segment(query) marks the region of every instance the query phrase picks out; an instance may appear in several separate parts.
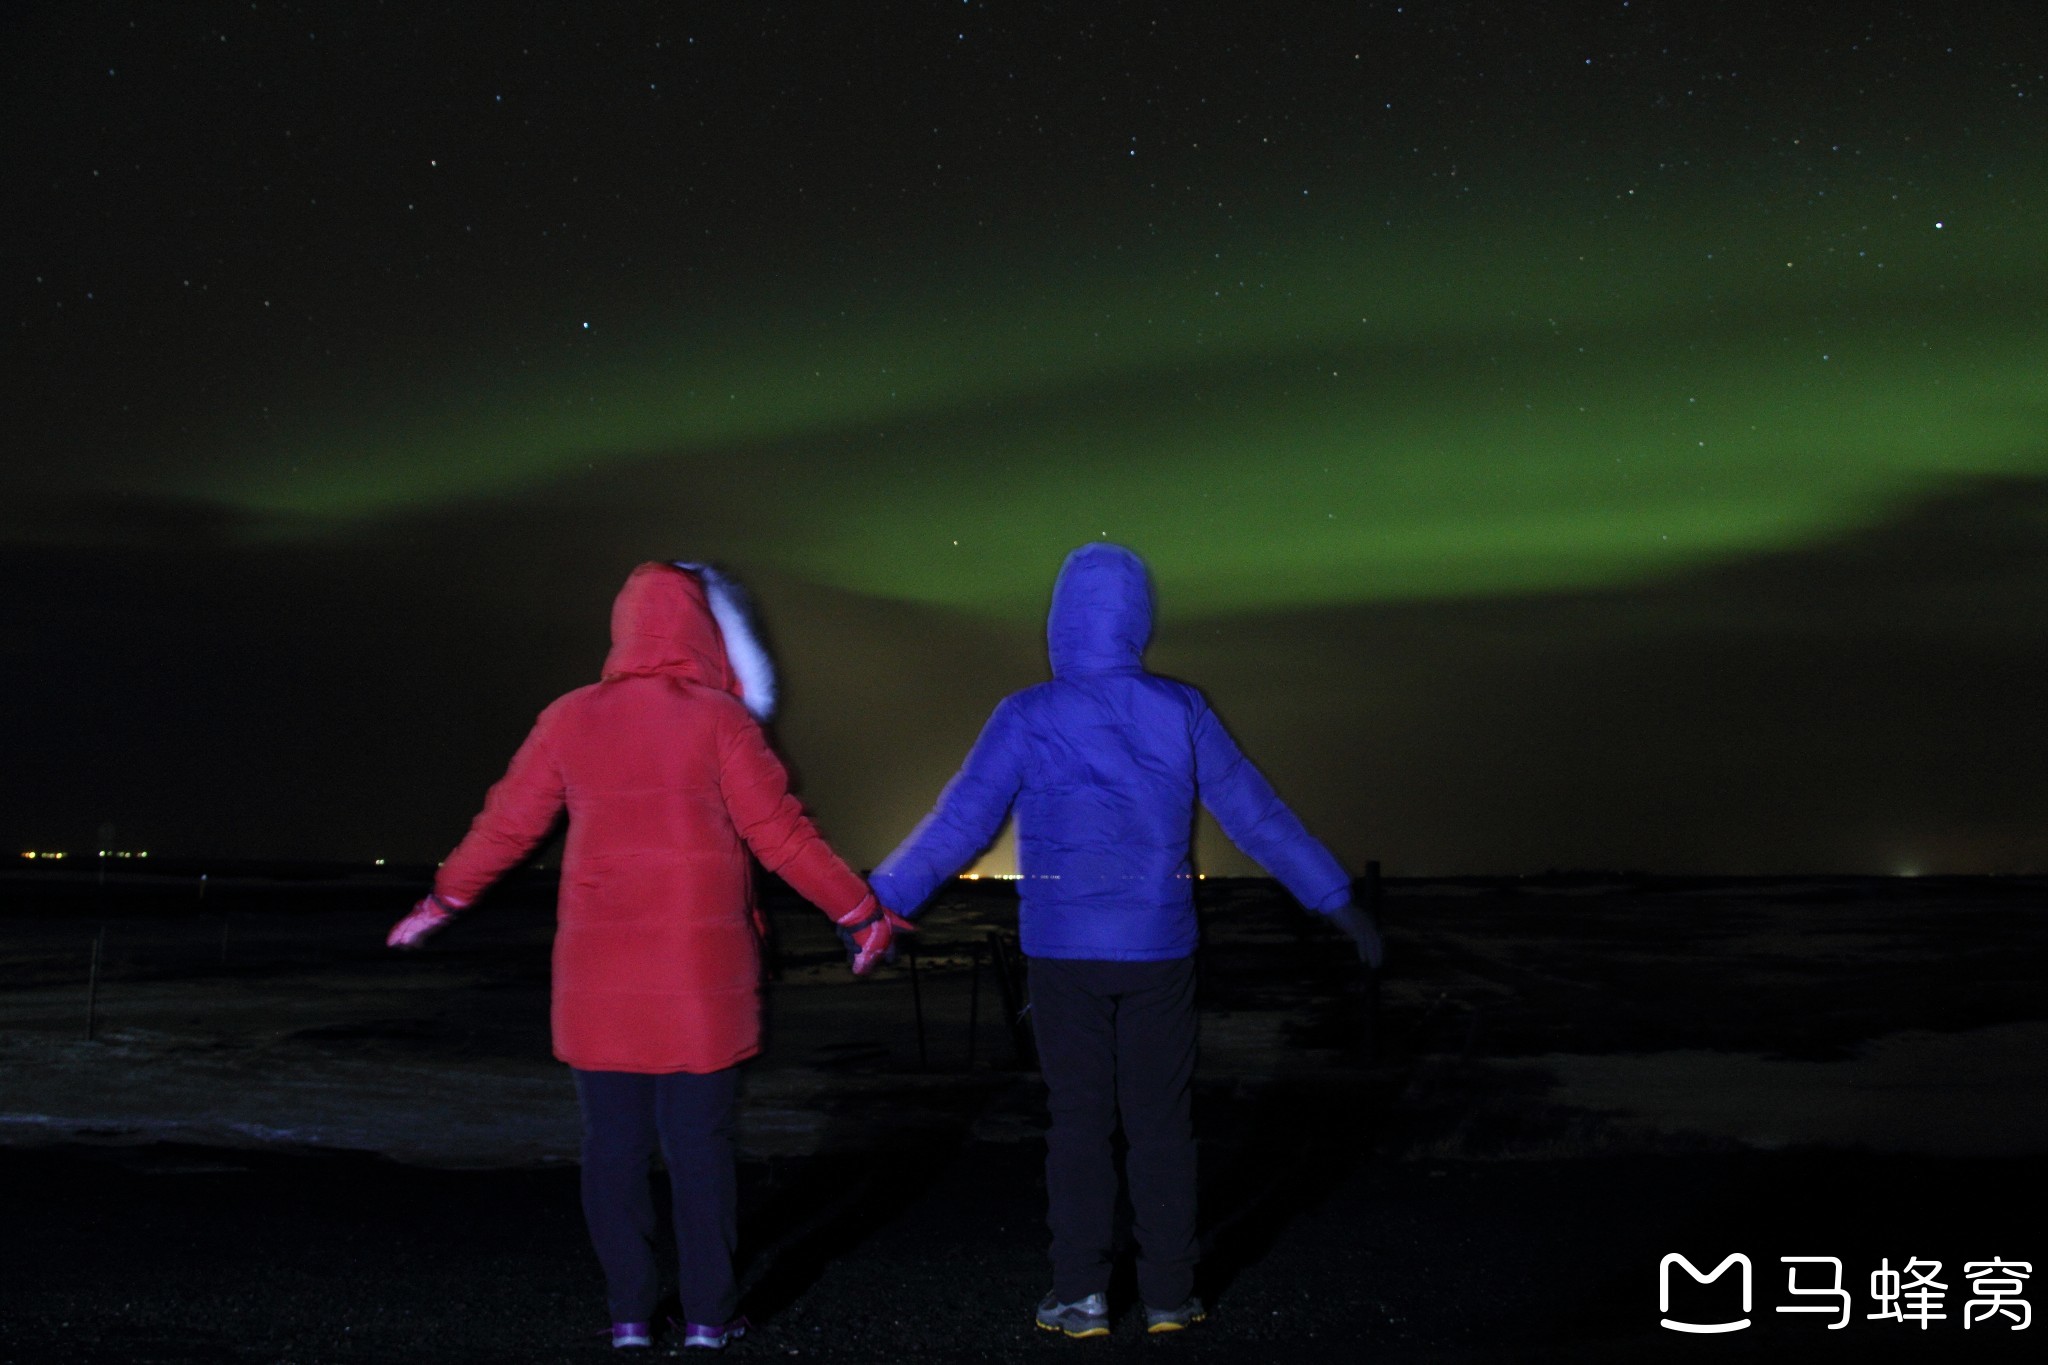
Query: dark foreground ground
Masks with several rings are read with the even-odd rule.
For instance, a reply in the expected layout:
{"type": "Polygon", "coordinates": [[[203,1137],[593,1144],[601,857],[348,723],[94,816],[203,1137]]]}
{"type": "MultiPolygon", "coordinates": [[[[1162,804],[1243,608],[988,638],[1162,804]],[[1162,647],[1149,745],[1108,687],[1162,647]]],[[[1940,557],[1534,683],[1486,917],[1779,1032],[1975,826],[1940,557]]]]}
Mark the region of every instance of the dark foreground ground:
{"type": "MultiPolygon", "coordinates": [[[[831,948],[788,930],[775,1056],[754,1082],[785,1117],[743,1139],[743,1257],[754,1330],[733,1359],[1289,1361],[2038,1359],[2037,1332],[1999,1317],[1964,1328],[1967,1261],[2041,1262],[2048,1235],[2029,1201],[2040,1182],[2038,1072],[2021,1054],[2048,1011],[2037,887],[1405,887],[1387,906],[1394,962],[1372,1038],[1337,944],[1301,933],[1266,891],[1212,891],[1199,1103],[1208,1324],[1176,1337],[1144,1338],[1124,1280],[1113,1340],[1075,1343],[1034,1332],[1029,1308],[1046,1286],[1036,1078],[988,1025],[1000,992],[985,962],[976,1064],[935,1032],[921,1065],[906,1027],[907,972],[872,991],[803,986],[831,948]],[[1749,1329],[1711,1337],[1660,1328],[1659,1261],[1674,1251],[1706,1270],[1739,1251],[1755,1266],[1749,1329]],[[1922,1327],[1872,1319],[1871,1271],[1939,1260],[1945,1317],[1922,1327]],[[1838,1256],[1854,1319],[1791,1313],[1784,1256],[1838,1256]]],[[[404,1067],[431,1088],[433,1059],[453,1054],[474,1067],[532,1044],[534,924],[451,946],[373,1009],[311,971],[301,945],[245,954],[207,989],[247,996],[282,979],[325,1002],[320,1024],[235,1035],[227,1023],[164,1038],[169,1011],[195,1011],[191,965],[157,974],[176,997],[151,997],[146,961],[130,962],[110,1071],[36,1040],[59,1025],[28,986],[13,992],[0,1109],[38,1116],[0,1152],[0,1362],[594,1361],[607,1358],[600,1279],[582,1236],[573,1166],[551,1158],[499,1170],[437,1169],[373,1152],[161,1140],[162,1093],[130,1122],[66,1120],[92,1077],[175,1069],[188,1054],[236,1059],[213,1077],[315,1065],[335,1049],[404,1067]],[[419,973],[447,972],[472,995],[420,992],[419,973]]],[[[943,931],[927,941],[919,1004],[935,1027],[969,998],[943,931]]],[[[1741,1314],[1733,1273],[1708,1287],[1674,1281],[1670,1317],[1715,1322],[1741,1314]]],[[[957,911],[977,937],[1002,906],[957,911]]],[[[16,944],[49,927],[17,920],[16,944]]]]}
{"type": "MultiPolygon", "coordinates": [[[[1881,1254],[1942,1260],[1953,1291],[1964,1260],[2025,1256],[2042,1242],[2039,1219],[2013,1202],[2038,1182],[2038,1164],[1789,1154],[1338,1167],[1326,1145],[1302,1136],[1303,1114],[1272,1111],[1268,1153],[1209,1238],[1210,1322],[1182,1336],[1146,1339],[1127,1308],[1112,1342],[1070,1342],[1033,1331],[1028,1308],[1045,1286],[1036,1155],[1022,1146],[978,1144],[881,1160],[814,1159],[745,1171],[751,1309],[762,1323],[731,1356],[829,1361],[1105,1359],[1267,1361],[2039,1359],[2036,1332],[1959,1324],[1960,1294],[1929,1329],[1869,1320],[1861,1280],[1881,1254]],[[1705,1271],[1732,1249],[1747,1251],[1758,1270],[1753,1328],[1727,1337],[1682,1338],[1657,1327],[1656,1268],[1665,1252],[1683,1251],[1705,1271]],[[1788,1301],[1778,1255],[1842,1256],[1858,1317],[1845,1331],[1771,1309],[1788,1301]]],[[[611,1357],[602,1335],[601,1285],[582,1241],[573,1170],[437,1173],[357,1155],[291,1156],[163,1147],[136,1151],[19,1150],[0,1159],[8,1231],[0,1265],[6,1301],[0,1351],[8,1361],[594,1361],[611,1357]]],[[[1721,1321],[1732,1299],[1683,1289],[1673,1303],[1721,1321]]]]}

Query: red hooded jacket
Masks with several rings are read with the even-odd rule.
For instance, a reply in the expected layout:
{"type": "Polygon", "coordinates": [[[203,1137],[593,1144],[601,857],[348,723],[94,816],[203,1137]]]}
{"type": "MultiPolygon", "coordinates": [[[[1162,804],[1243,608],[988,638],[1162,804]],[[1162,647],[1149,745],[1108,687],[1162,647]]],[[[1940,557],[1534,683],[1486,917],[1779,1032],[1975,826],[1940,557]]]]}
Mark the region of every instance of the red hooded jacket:
{"type": "Polygon", "coordinates": [[[552,1024],[555,1056],[579,1069],[655,1073],[716,1071],[760,1051],[760,961],[749,852],[837,921],[864,919],[871,903],[867,886],[827,845],[788,788],[788,775],[745,706],[721,635],[697,575],[667,564],[636,567],[613,605],[611,650],[600,682],[568,693],[546,708],[436,879],[435,892],[465,906],[544,837],[565,805],[569,816],[553,956],[552,1024]]]}

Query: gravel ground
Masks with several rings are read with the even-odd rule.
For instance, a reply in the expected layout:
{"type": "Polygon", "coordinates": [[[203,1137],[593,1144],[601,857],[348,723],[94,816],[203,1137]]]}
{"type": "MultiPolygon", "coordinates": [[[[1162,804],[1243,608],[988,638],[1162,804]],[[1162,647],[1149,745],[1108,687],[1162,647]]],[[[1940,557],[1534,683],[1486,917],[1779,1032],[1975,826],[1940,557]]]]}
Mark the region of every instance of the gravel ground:
{"type": "MultiPolygon", "coordinates": [[[[780,906],[769,1054],[750,1069],[741,1132],[745,1307],[759,1322],[733,1359],[1007,1361],[1100,1358],[1218,1362],[2018,1359],[2035,1335],[2000,1319],[1964,1327],[1967,1261],[2043,1262],[2044,1236],[2028,1202],[2048,1126],[2039,1041],[2048,1016],[2048,922],[2035,884],[1601,884],[1397,886],[1387,905],[1391,963],[1371,1048],[1360,1047],[1361,1001],[1340,950],[1259,884],[1206,888],[1199,1081],[1207,1324],[1172,1338],[1141,1334],[1126,1272],[1111,1341],[1070,1342],[1033,1331],[1029,1310],[1045,1287],[1040,1087],[1007,1031],[989,935],[1015,914],[1001,894],[964,893],[932,918],[919,970],[852,985],[816,917],[780,906]],[[1750,1328],[1692,1337],[1659,1328],[1658,1263],[1674,1251],[1706,1270],[1738,1250],[1755,1266],[1750,1328]],[[1872,1271],[1940,1260],[1945,1316],[1922,1327],[1869,1318],[1872,1271]],[[1854,1318],[1838,1331],[1787,1292],[1787,1256],[1839,1256],[1854,1318]]],[[[609,1359],[600,1279],[580,1226],[567,1082],[545,1055],[547,905],[538,891],[400,961],[375,946],[402,895],[218,889],[203,906],[0,904],[0,1362],[547,1362],[609,1359]],[[98,1038],[80,1037],[81,970],[98,924],[107,923],[98,1038]]],[[[1704,1322],[1732,1315],[1732,1279],[1701,1288],[1679,1280],[1670,1312],[1704,1322]]]]}
{"type": "MultiPolygon", "coordinates": [[[[743,1166],[748,1306],[761,1323],[731,1357],[829,1362],[1114,1360],[1277,1361],[2018,1359],[2034,1332],[1959,1323],[1963,1260],[2038,1259],[2039,1224],[2012,1200],[2034,1180],[2033,1163],[1787,1153],[1447,1163],[1344,1161],[1301,1131],[1298,1108],[1271,1096],[1258,1124],[1238,1129],[1236,1150],[1210,1150],[1206,1280],[1211,1320],[1178,1337],[1143,1337],[1124,1283],[1113,1340],[1075,1343],[1034,1331],[1028,1310],[1045,1285],[1038,1154],[1021,1143],[973,1143],[874,1157],[805,1157],[743,1166]],[[1755,1326],[1733,1337],[1683,1338],[1657,1328],[1656,1265],[1674,1249],[1704,1268],[1740,1249],[1757,1265],[1755,1326]],[[1862,1282],[1881,1256],[1943,1260],[1950,1317],[1927,1328],[1866,1320],[1862,1282]],[[1842,1256],[1858,1317],[1845,1331],[1772,1310],[1786,1301],[1779,1255],[1842,1256]]],[[[600,1277],[582,1236],[573,1169],[440,1172],[355,1154],[294,1154],[154,1146],[0,1151],[0,1201],[9,1231],[0,1245],[0,1359],[10,1362],[578,1362],[607,1358],[600,1277]]]]}

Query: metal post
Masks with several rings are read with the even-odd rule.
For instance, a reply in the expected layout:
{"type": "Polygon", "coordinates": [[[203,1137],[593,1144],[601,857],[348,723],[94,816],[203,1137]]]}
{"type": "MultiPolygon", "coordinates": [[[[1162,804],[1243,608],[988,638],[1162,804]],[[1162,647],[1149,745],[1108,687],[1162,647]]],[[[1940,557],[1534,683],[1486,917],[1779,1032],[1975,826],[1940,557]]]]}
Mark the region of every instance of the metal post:
{"type": "MultiPolygon", "coordinates": [[[[1358,1024],[1362,1033],[1360,1048],[1370,1063],[1380,1059],[1380,975],[1375,968],[1366,968],[1358,1005],[1358,1024]]],[[[1386,926],[1380,917],[1380,859],[1366,860],[1366,913],[1372,916],[1372,924],[1380,933],[1380,943],[1386,942],[1386,926]]]]}
{"type": "Polygon", "coordinates": [[[981,966],[981,945],[973,944],[970,953],[970,989],[966,1070],[971,1072],[976,1064],[977,1056],[978,1021],[981,966]]]}
{"type": "Polygon", "coordinates": [[[97,1010],[97,999],[103,952],[105,928],[102,924],[94,937],[89,973],[87,1017],[85,1035],[86,1041],[94,1041],[96,1034],[97,1010]]]}
{"type": "Polygon", "coordinates": [[[920,976],[915,938],[908,940],[907,952],[912,999],[917,1036],[919,1071],[927,1068],[927,1044],[925,1023],[921,999],[920,976]]]}
{"type": "Polygon", "coordinates": [[[1012,961],[1006,945],[999,931],[990,930],[987,937],[991,950],[992,966],[1003,1000],[1005,1012],[1008,1020],[1015,1063],[1020,1069],[1030,1069],[1036,1066],[1035,1048],[1027,1018],[1028,1003],[1025,998],[1026,987],[1015,978],[1012,961]]]}
{"type": "Polygon", "coordinates": [[[767,978],[771,981],[778,982],[784,978],[784,967],[779,934],[774,917],[758,912],[761,927],[762,950],[767,978]]]}

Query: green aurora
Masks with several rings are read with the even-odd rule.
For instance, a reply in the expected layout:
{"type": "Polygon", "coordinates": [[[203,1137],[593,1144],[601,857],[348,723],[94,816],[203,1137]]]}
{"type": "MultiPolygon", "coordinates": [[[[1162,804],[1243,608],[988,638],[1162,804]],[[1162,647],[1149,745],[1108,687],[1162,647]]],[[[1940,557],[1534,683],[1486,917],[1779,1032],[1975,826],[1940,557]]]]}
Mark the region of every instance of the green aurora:
{"type": "Polygon", "coordinates": [[[511,335],[579,334],[555,363],[523,369],[500,344],[497,382],[416,382],[349,421],[319,417],[235,461],[208,493],[286,534],[307,534],[473,500],[545,493],[622,462],[675,471],[695,523],[731,528],[705,550],[863,593],[1007,615],[1035,609],[1059,554],[1101,534],[1144,549],[1185,615],[1359,601],[1559,590],[1631,582],[1712,560],[1818,541],[1871,523],[1937,488],[1974,477],[2048,473],[2048,377],[2040,347],[2048,272],[2032,213],[2048,181],[1957,161],[1942,187],[1872,175],[1834,192],[1693,194],[1659,205],[1625,187],[1534,214],[1451,201],[1399,223],[1358,211],[1280,215],[1256,248],[1245,233],[1107,233],[1057,266],[1027,247],[906,253],[894,264],[781,278],[680,322],[622,302],[590,327],[557,316],[511,335]]]}
{"type": "MultiPolygon", "coordinates": [[[[776,737],[826,830],[858,862],[880,859],[929,806],[999,697],[1044,676],[1043,604],[1062,555],[1102,535],[1140,548],[1159,577],[1158,669],[1199,685],[1305,820],[1351,867],[1469,875],[1577,867],[1727,874],[2048,870],[2048,633],[2048,75],[2035,5],[1167,6],[352,6],[17,6],[9,292],[15,407],[0,503],[10,687],[0,819],[24,848],[79,848],[103,822],[165,851],[436,858],[548,699],[595,676],[610,598],[635,560],[716,558],[756,588],[788,687],[776,737]]],[[[1212,837],[1204,867],[1248,872],[1212,837]]]]}

